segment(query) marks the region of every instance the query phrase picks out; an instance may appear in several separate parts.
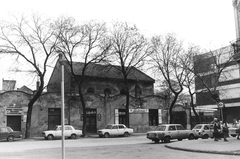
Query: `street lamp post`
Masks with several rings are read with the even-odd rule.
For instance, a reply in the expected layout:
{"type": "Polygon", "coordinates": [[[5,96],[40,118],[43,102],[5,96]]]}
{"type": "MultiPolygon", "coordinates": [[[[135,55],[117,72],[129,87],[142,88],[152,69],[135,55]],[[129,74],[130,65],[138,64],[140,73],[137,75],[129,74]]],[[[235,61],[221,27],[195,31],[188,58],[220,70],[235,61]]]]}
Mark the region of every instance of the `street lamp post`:
{"type": "Polygon", "coordinates": [[[63,56],[60,52],[59,57],[59,58],[61,65],[61,113],[62,119],[61,117],[62,131],[62,159],[65,159],[65,126],[64,128],[65,122],[64,124],[65,120],[64,105],[64,68],[62,56],[63,56]]]}

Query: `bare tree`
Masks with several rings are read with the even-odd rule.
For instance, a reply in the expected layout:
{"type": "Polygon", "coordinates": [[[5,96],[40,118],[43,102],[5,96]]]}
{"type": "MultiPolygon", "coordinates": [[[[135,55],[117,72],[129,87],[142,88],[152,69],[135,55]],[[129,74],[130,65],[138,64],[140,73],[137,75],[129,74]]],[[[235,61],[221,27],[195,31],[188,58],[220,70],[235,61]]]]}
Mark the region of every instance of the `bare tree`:
{"type": "Polygon", "coordinates": [[[144,62],[149,55],[149,51],[147,39],[143,36],[135,25],[131,25],[127,23],[121,22],[116,22],[115,24],[114,22],[112,29],[110,30],[111,44],[112,42],[111,51],[111,56],[113,67],[114,67],[120,72],[121,72],[124,82],[124,87],[126,98],[126,126],[129,127],[129,102],[130,98],[129,85],[129,76],[133,67],[138,68],[139,68],[144,65],[144,62]]]}
{"type": "Polygon", "coordinates": [[[33,73],[36,74],[39,80],[39,86],[28,104],[27,118],[26,125],[25,138],[30,138],[31,121],[33,105],[41,95],[45,87],[44,81],[46,76],[47,69],[47,65],[51,65],[52,61],[51,60],[58,37],[55,29],[51,27],[52,25],[51,20],[43,20],[39,15],[33,15],[32,18],[27,18],[22,16],[21,18],[15,18],[15,22],[2,22],[1,24],[0,41],[1,39],[0,50],[2,52],[11,55],[15,55],[20,62],[23,58],[23,63],[20,63],[20,65],[27,64],[28,69],[33,73]]]}
{"type": "Polygon", "coordinates": [[[197,123],[199,123],[199,116],[195,109],[194,102],[194,95],[196,94],[195,87],[195,74],[191,71],[194,67],[193,63],[193,56],[197,53],[199,53],[200,49],[199,47],[195,46],[190,46],[188,49],[187,53],[182,56],[181,55],[180,62],[180,67],[184,67],[184,68],[186,79],[183,84],[187,89],[190,96],[190,105],[196,118],[197,123]]]}
{"type": "Polygon", "coordinates": [[[91,64],[101,63],[105,61],[108,51],[111,45],[106,35],[107,31],[105,23],[100,23],[92,21],[88,23],[81,25],[77,25],[73,18],[61,18],[55,23],[59,31],[60,37],[58,42],[58,46],[56,48],[57,52],[60,53],[64,56],[64,60],[70,68],[71,74],[78,88],[79,98],[80,98],[81,106],[83,115],[83,136],[87,135],[86,134],[86,105],[83,90],[83,85],[86,80],[86,72],[91,68],[91,64]],[[81,61],[82,65],[82,69],[78,70],[75,69],[75,65],[77,61],[81,61]]]}
{"type": "Polygon", "coordinates": [[[170,90],[174,96],[169,108],[170,119],[170,123],[174,122],[173,121],[173,115],[172,110],[177,100],[179,95],[183,90],[183,84],[186,80],[185,71],[183,67],[179,67],[180,59],[179,57],[185,52],[183,48],[183,46],[181,42],[177,40],[175,36],[172,34],[168,34],[165,36],[157,36],[153,37],[151,42],[152,44],[152,48],[151,63],[153,67],[152,67],[159,76],[163,76],[163,77],[167,84],[170,90]]]}
{"type": "MultiPolygon", "coordinates": [[[[224,47],[222,48],[214,51],[210,51],[204,54],[196,54],[194,57],[194,68],[190,69],[191,72],[193,72],[196,78],[195,82],[196,84],[196,90],[200,90],[201,91],[197,91],[198,95],[202,95],[207,93],[211,98],[207,98],[205,99],[210,101],[209,102],[213,101],[218,104],[221,100],[219,96],[219,91],[220,89],[219,84],[221,80],[231,76],[230,72],[229,71],[225,71],[227,67],[228,67],[234,64],[233,53],[232,47],[224,47]]],[[[206,97],[206,94],[205,96],[202,97],[206,97]]]]}

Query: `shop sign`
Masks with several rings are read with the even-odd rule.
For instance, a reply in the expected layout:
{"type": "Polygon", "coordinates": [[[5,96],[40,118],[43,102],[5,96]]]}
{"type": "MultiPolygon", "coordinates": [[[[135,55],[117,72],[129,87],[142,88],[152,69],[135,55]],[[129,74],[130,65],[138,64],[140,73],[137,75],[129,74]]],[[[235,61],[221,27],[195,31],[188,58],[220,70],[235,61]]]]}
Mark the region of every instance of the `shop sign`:
{"type": "Polygon", "coordinates": [[[5,113],[5,115],[23,115],[23,109],[21,108],[6,108],[5,113]]]}
{"type": "Polygon", "coordinates": [[[129,109],[129,113],[136,114],[148,113],[149,112],[148,109],[129,109]]]}

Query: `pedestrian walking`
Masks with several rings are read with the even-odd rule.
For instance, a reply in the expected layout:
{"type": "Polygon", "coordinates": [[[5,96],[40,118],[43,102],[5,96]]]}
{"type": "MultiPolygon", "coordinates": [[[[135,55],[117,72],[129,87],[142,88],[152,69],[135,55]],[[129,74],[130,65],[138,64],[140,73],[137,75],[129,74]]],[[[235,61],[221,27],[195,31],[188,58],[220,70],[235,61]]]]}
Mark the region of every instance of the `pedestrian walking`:
{"type": "Polygon", "coordinates": [[[213,123],[212,121],[213,125],[213,129],[214,129],[213,133],[214,141],[218,141],[218,140],[220,136],[220,123],[219,123],[217,118],[214,118],[213,123]]]}
{"type": "Polygon", "coordinates": [[[226,141],[229,141],[227,139],[229,131],[227,122],[224,120],[222,123],[222,130],[224,141],[228,142],[226,141]]]}

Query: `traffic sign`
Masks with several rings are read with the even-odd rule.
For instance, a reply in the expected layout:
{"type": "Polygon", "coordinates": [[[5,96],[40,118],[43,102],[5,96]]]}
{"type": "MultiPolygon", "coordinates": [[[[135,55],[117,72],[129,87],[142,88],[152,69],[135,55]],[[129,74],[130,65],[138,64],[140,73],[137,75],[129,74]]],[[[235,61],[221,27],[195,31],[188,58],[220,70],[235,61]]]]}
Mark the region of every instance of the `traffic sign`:
{"type": "Polygon", "coordinates": [[[224,104],[223,102],[219,102],[218,105],[219,108],[221,108],[225,105],[224,104]]]}

